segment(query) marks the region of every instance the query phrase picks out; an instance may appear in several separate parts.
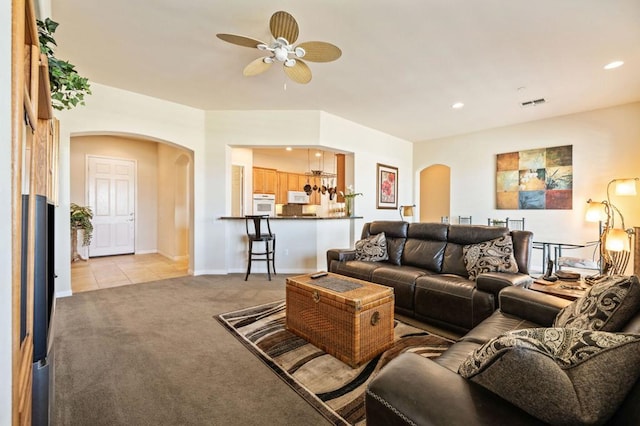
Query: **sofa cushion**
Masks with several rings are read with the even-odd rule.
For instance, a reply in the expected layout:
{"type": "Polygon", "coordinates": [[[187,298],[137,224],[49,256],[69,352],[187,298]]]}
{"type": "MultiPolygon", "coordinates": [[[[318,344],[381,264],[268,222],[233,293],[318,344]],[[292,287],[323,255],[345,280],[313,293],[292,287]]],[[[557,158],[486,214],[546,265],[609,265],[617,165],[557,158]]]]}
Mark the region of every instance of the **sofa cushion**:
{"type": "Polygon", "coordinates": [[[355,243],[355,252],[356,260],[373,262],[378,261],[383,261],[388,259],[387,246],[385,234],[386,233],[382,232],[376,235],[372,235],[355,243]]]}
{"type": "Polygon", "coordinates": [[[487,272],[507,272],[518,273],[518,267],[515,259],[513,255],[513,247],[511,237],[507,235],[495,239],[475,244],[465,245],[463,248],[464,261],[470,279],[474,281],[480,273],[487,272]]]}
{"type": "Polygon", "coordinates": [[[439,273],[441,269],[446,243],[439,241],[433,241],[408,238],[406,241],[402,255],[402,265],[408,265],[417,267],[439,273]]]}
{"type": "Polygon", "coordinates": [[[395,307],[395,312],[406,315],[413,316],[414,310],[414,300],[415,280],[419,277],[429,273],[428,271],[419,268],[408,266],[398,266],[385,263],[373,271],[371,279],[374,283],[392,287],[394,291],[395,307]]]}
{"type": "Polygon", "coordinates": [[[460,367],[459,373],[493,392],[541,420],[554,424],[601,424],[612,416],[640,375],[640,336],[629,334],[616,334],[607,332],[564,328],[533,328],[505,333],[475,350],[460,367]]]}
{"type": "Polygon", "coordinates": [[[640,284],[637,276],[608,276],[588,289],[585,294],[561,310],[556,317],[553,327],[569,327],[587,330],[619,331],[638,310],[640,303],[640,284]]]}
{"type": "Polygon", "coordinates": [[[368,262],[353,260],[351,261],[340,262],[334,261],[331,264],[331,272],[367,281],[371,281],[372,274],[374,270],[386,264],[382,262],[368,262]]]}
{"type": "Polygon", "coordinates": [[[426,274],[416,279],[414,308],[416,319],[444,327],[457,332],[466,332],[491,315],[494,310],[494,298],[493,294],[477,291],[474,282],[460,276],[448,274],[426,274]]]}

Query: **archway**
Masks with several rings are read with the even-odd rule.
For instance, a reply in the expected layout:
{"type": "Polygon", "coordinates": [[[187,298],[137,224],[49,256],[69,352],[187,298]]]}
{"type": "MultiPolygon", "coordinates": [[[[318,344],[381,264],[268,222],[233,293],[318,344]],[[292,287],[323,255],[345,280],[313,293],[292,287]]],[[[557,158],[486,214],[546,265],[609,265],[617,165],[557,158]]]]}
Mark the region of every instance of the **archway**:
{"type": "MultiPolygon", "coordinates": [[[[193,159],[194,155],[193,151],[169,142],[141,135],[125,133],[104,132],[96,133],[72,134],[70,138],[70,201],[83,205],[87,204],[85,184],[87,176],[85,165],[86,155],[101,155],[114,158],[129,158],[136,161],[138,171],[135,183],[137,189],[135,222],[136,226],[135,255],[150,255],[155,253],[171,261],[185,261],[180,270],[193,271],[193,159]]],[[[140,277],[127,276],[132,282],[139,281],[140,277]]]]}
{"type": "Polygon", "coordinates": [[[189,238],[191,203],[191,190],[189,182],[190,158],[182,153],[175,161],[175,176],[174,199],[174,222],[175,258],[180,259],[188,258],[189,250],[189,238]]]}
{"type": "Polygon", "coordinates": [[[440,164],[436,164],[423,169],[420,173],[420,222],[441,222],[442,218],[450,216],[450,167],[440,164]]]}

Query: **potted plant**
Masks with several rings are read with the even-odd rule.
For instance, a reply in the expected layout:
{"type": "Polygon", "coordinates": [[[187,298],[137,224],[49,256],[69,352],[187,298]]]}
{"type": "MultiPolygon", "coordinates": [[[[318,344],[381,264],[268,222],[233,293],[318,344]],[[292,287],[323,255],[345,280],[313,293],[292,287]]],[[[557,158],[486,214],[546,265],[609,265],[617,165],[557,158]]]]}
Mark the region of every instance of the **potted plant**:
{"type": "Polygon", "coordinates": [[[354,215],[354,201],[355,197],[359,195],[364,195],[361,193],[356,193],[351,185],[347,189],[346,193],[340,191],[340,195],[344,198],[345,204],[345,216],[350,217],[354,215]]]}
{"type": "Polygon", "coordinates": [[[93,214],[91,208],[86,206],[80,206],[74,203],[71,203],[70,208],[70,222],[72,233],[72,247],[73,251],[72,256],[72,262],[79,260],[86,260],[81,257],[77,249],[78,231],[83,230],[82,246],[87,246],[91,243],[93,228],[91,220],[93,218],[93,214]]]}
{"type": "Polygon", "coordinates": [[[88,79],[80,76],[75,69],[75,66],[67,61],[57,59],[54,55],[53,46],[58,46],[53,36],[59,24],[51,19],[47,18],[43,21],[37,19],[38,33],[41,52],[47,56],[48,60],[50,87],[51,86],[52,107],[58,110],[71,109],[79,104],[84,106],[84,96],[91,93],[88,79]]]}

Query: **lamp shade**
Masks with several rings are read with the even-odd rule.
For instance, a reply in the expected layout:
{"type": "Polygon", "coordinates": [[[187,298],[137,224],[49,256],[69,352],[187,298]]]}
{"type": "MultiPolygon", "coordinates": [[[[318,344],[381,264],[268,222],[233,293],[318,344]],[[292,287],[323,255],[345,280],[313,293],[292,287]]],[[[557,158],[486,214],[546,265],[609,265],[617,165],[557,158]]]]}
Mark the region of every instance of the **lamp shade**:
{"type": "Polygon", "coordinates": [[[404,217],[412,217],[414,214],[414,206],[410,205],[412,206],[402,206],[403,214],[404,217]]]}
{"type": "Polygon", "coordinates": [[[636,184],[637,178],[630,179],[623,179],[615,180],[615,194],[625,196],[635,196],[637,193],[636,188],[636,184]]]}
{"type": "Polygon", "coordinates": [[[615,251],[630,251],[630,246],[629,237],[625,230],[616,228],[610,228],[606,233],[605,246],[606,250],[615,251]]]}
{"type": "Polygon", "coordinates": [[[607,219],[607,213],[605,204],[601,202],[588,201],[588,206],[585,215],[585,220],[589,222],[605,222],[607,219]]]}

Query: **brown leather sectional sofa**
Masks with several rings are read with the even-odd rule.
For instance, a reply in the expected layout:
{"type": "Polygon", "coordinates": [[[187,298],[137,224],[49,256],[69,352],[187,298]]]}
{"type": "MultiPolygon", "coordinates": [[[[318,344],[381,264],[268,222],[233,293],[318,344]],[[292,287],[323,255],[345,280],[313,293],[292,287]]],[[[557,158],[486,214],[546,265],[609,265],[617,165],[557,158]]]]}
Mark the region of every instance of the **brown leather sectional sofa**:
{"type": "Polygon", "coordinates": [[[385,232],[389,260],[378,262],[355,261],[355,250],[332,249],[327,252],[327,271],[389,286],[395,290],[395,312],[460,333],[465,333],[487,318],[497,309],[498,295],[501,289],[511,286],[528,286],[533,280],[528,274],[532,247],[532,233],[528,231],[510,231],[504,227],[497,227],[432,223],[410,223],[398,221],[376,221],[364,224],[361,239],[385,232]],[[492,272],[480,274],[475,281],[469,279],[463,256],[463,246],[487,241],[510,234],[513,242],[513,253],[519,269],[518,273],[492,272]]]}
{"type": "MultiPolygon", "coordinates": [[[[500,308],[448,349],[439,357],[433,360],[409,353],[402,354],[385,366],[369,385],[366,394],[366,417],[368,426],[415,425],[541,425],[546,424],[492,392],[458,374],[459,367],[473,351],[493,338],[507,331],[538,327],[551,327],[558,312],[571,302],[553,296],[517,287],[502,289],[499,298],[500,308]]],[[[640,425],[640,380],[638,380],[613,415],[605,424],[610,425],[640,425]]],[[[623,333],[640,334],[640,311],[618,330],[623,333]]],[[[532,398],[547,396],[553,403],[562,405],[566,395],[532,395],[532,398]]],[[[522,369],[532,368],[523,364],[522,369]]]]}

